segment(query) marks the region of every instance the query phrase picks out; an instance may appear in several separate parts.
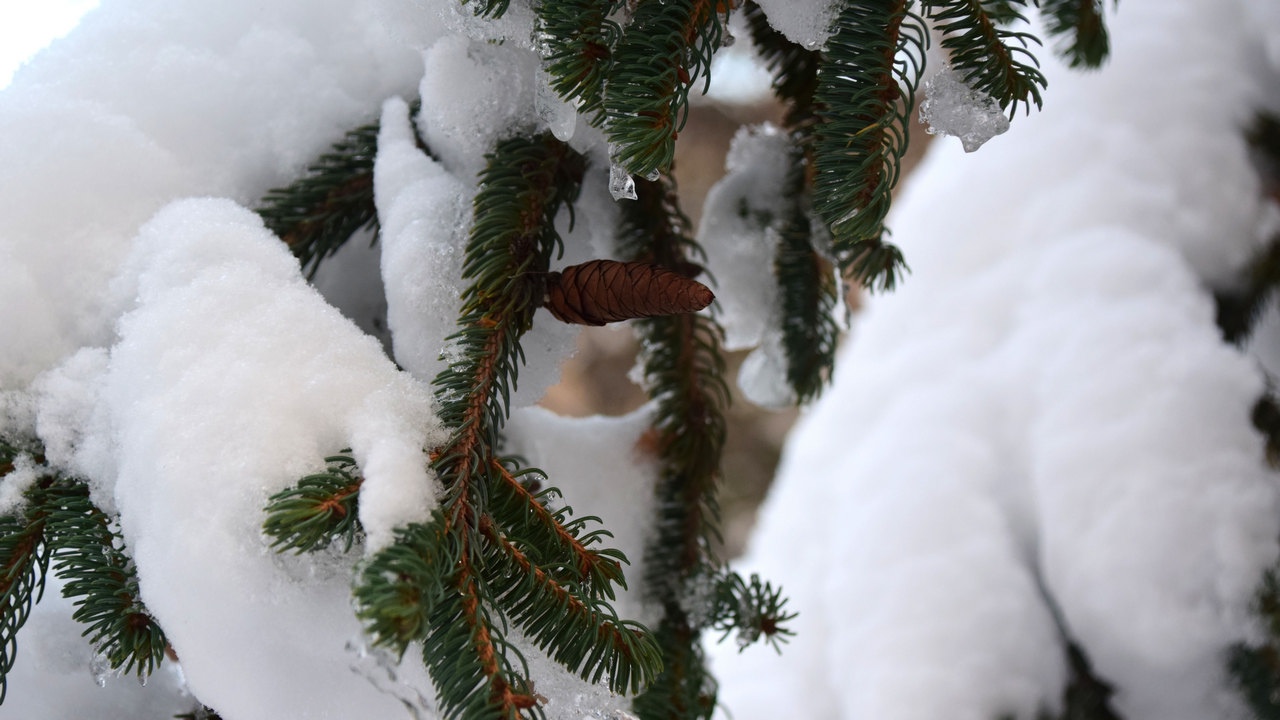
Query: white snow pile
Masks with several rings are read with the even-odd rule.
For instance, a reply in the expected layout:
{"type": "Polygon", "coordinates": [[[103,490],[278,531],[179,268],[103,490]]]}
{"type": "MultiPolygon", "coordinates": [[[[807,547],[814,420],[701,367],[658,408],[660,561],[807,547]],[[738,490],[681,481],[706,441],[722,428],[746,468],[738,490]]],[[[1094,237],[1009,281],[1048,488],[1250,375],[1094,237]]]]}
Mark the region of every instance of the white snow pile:
{"type": "Polygon", "coordinates": [[[1221,342],[1207,286],[1227,280],[1258,245],[1257,220],[1267,214],[1241,134],[1263,102],[1280,100],[1280,13],[1273,3],[1131,0],[1112,18],[1113,60],[1098,74],[1076,74],[1041,54],[1050,83],[1044,112],[1019,119],[1006,139],[966,158],[955,145],[937,145],[896,206],[891,225],[913,271],[897,292],[872,298],[838,364],[835,385],[802,421],[786,451],[775,491],[762,511],[747,565],[786,588],[799,635],[782,654],[714,649],[723,702],[736,720],[787,717],[986,720],[1058,709],[1067,675],[1064,636],[1081,643],[1099,676],[1117,687],[1113,706],[1128,720],[1234,718],[1246,715],[1224,676],[1224,650],[1256,632],[1247,610],[1263,569],[1276,560],[1280,521],[1280,490],[1249,414],[1265,387],[1255,361],[1221,342]]]}
{"type": "Polygon", "coordinates": [[[924,83],[925,98],[920,105],[920,122],[926,124],[928,133],[954,136],[960,139],[965,152],[974,152],[992,138],[1007,131],[1010,123],[995,98],[969,86],[957,71],[948,66],[936,73],[924,83]]]}

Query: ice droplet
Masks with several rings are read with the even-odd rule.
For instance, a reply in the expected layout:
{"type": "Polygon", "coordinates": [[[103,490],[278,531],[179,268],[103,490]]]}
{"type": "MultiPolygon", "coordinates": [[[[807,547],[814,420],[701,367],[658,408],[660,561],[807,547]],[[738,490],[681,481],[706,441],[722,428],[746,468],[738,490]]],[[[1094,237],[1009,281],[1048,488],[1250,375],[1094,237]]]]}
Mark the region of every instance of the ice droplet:
{"type": "Polygon", "coordinates": [[[535,84],[535,96],[534,100],[535,110],[540,119],[545,123],[556,138],[563,142],[567,142],[573,137],[576,127],[577,111],[574,105],[560,98],[550,84],[551,79],[544,69],[539,68],[535,84]]]}
{"type": "Polygon", "coordinates": [[[958,72],[947,66],[926,82],[924,87],[926,98],[920,106],[920,121],[928,125],[927,133],[960,137],[965,152],[974,152],[993,137],[1003,133],[1009,128],[1009,120],[1004,114],[995,98],[968,86],[958,72]]]}
{"type": "Polygon", "coordinates": [[[612,197],[616,200],[626,199],[631,200],[637,199],[634,180],[624,167],[614,161],[610,167],[609,190],[612,197]]]}

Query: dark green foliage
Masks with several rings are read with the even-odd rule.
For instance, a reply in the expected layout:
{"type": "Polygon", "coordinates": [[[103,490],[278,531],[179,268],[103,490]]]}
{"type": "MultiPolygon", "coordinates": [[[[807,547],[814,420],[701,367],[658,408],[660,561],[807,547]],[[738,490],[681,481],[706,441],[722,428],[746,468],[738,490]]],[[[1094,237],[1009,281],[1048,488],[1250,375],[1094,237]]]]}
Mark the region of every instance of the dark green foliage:
{"type": "Polygon", "coordinates": [[[1068,642],[1066,649],[1070,675],[1068,683],[1063,692],[1061,712],[1055,715],[1041,714],[1040,720],[1123,720],[1110,703],[1115,690],[1110,684],[1096,675],[1082,647],[1074,642],[1068,642]]]}
{"type": "Polygon", "coordinates": [[[87,625],[84,634],[112,668],[144,678],[150,675],[163,659],[167,643],[163,632],[140,601],[137,575],[132,560],[123,550],[123,543],[110,518],[91,502],[87,485],[75,480],[57,477],[40,486],[35,499],[47,514],[47,525],[51,538],[54,572],[65,581],[63,596],[75,599],[74,619],[87,625]]]}
{"type": "Polygon", "coordinates": [[[815,250],[812,221],[803,188],[805,163],[801,154],[796,153],[784,196],[789,199],[789,207],[776,225],[779,240],[774,270],[778,283],[782,309],[783,346],[787,359],[787,381],[800,403],[816,399],[829,380],[838,344],[839,328],[834,316],[838,289],[833,267],[815,250]]]}
{"type": "Polygon", "coordinates": [[[826,48],[825,62],[820,70],[817,97],[819,123],[814,132],[814,208],[831,229],[836,257],[844,274],[870,289],[892,290],[905,265],[899,250],[885,240],[884,222],[898,178],[901,159],[907,147],[907,122],[913,106],[912,97],[920,77],[926,34],[919,18],[909,12],[907,0],[851,0],[843,5],[826,48]]]}
{"type": "Polygon", "coordinates": [[[761,580],[758,575],[753,574],[748,582],[736,573],[723,572],[717,581],[713,602],[710,626],[723,632],[722,639],[730,633],[737,633],[737,640],[740,650],[757,641],[763,640],[780,652],[780,644],[795,634],[784,625],[798,614],[785,611],[786,599],[782,597],[781,589],[761,580]]]}
{"type": "MultiPolygon", "coordinates": [[[[1001,28],[989,14],[980,0],[924,0],[923,5],[926,14],[942,34],[941,44],[949,53],[950,62],[971,88],[991,96],[1013,117],[1019,104],[1024,104],[1029,112],[1030,105],[1041,106],[1041,91],[1047,83],[1034,56],[1027,48],[1032,44],[1038,44],[1039,40],[1029,33],[1001,28]]],[[[1007,4],[1000,10],[1001,21],[1021,20],[1015,9],[1007,4]]]]}
{"type": "Polygon", "coordinates": [[[359,616],[378,643],[391,648],[402,655],[409,644],[427,635],[431,615],[445,594],[449,579],[458,565],[460,550],[453,534],[446,532],[443,517],[436,513],[428,523],[416,523],[397,529],[394,543],[377,553],[363,568],[355,593],[359,616]]]}
{"type": "Polygon", "coordinates": [[[1274,569],[1265,574],[1255,600],[1255,611],[1264,623],[1266,637],[1263,642],[1256,644],[1238,644],[1231,649],[1227,659],[1228,671],[1257,719],[1264,720],[1274,720],[1280,717],[1280,582],[1274,569]]]}
{"type": "Polygon", "coordinates": [[[611,17],[624,3],[619,0],[548,0],[537,5],[539,28],[546,44],[546,69],[552,77],[551,87],[566,101],[581,103],[579,110],[597,126],[603,119],[603,93],[604,81],[612,64],[613,50],[622,32],[620,27],[611,17]]]}
{"type": "Polygon", "coordinates": [[[49,565],[50,549],[46,534],[47,514],[38,508],[33,508],[23,517],[0,517],[0,704],[7,693],[7,677],[16,660],[17,650],[16,636],[28,618],[33,603],[38,602],[42,594],[49,565]]]}
{"type": "Polygon", "coordinates": [[[1103,16],[1103,0],[1039,0],[1048,33],[1059,40],[1054,47],[1067,60],[1071,67],[1082,68],[1099,68],[1109,54],[1109,39],[1103,16]]]}
{"type": "Polygon", "coordinates": [[[472,9],[475,15],[479,17],[499,18],[505,13],[509,6],[510,0],[461,0],[464,5],[474,3],[472,9]]]}
{"type": "Polygon", "coordinates": [[[349,551],[361,531],[358,515],[357,501],[359,489],[363,481],[352,457],[344,454],[326,457],[327,471],[304,477],[294,486],[272,496],[266,508],[266,519],[263,526],[264,531],[272,540],[272,547],[278,551],[292,550],[296,553],[316,551],[330,546],[334,540],[341,540],[344,552],[349,551]]]}
{"type": "MultiPolygon", "coordinates": [[[[91,502],[86,484],[46,470],[25,493],[25,504],[18,515],[0,518],[0,700],[2,703],[8,674],[16,658],[16,635],[42,593],[46,576],[51,571],[65,581],[62,594],[75,601],[73,619],[87,626],[83,634],[113,669],[136,674],[140,679],[149,676],[163,659],[167,644],[163,632],[140,601],[136,573],[110,518],[91,502]]],[[[9,474],[21,449],[19,444],[0,440],[0,477],[9,474]]],[[[31,455],[38,462],[43,460],[38,451],[31,455]]]]}
{"type": "MultiPolygon", "coordinates": [[[[1280,234],[1271,239],[1251,260],[1245,267],[1242,276],[1234,286],[1216,290],[1214,294],[1217,324],[1228,342],[1242,344],[1249,338],[1258,319],[1280,283],[1280,234]]],[[[1247,135],[1252,156],[1264,193],[1274,199],[1280,199],[1280,119],[1270,115],[1260,115],[1247,135]]]]}
{"type": "MultiPolygon", "coordinates": [[[[633,708],[645,720],[664,718],[708,718],[715,706],[716,686],[706,667],[700,643],[701,632],[717,620],[710,614],[691,614],[688,601],[715,571],[709,540],[718,536],[718,512],[715,495],[725,434],[724,409],[729,399],[720,347],[721,329],[711,318],[693,313],[635,321],[642,341],[644,373],[656,406],[653,424],[654,447],[661,472],[657,487],[657,511],[644,570],[646,596],[663,611],[655,634],[662,651],[663,670],[647,691],[635,699],[633,708]]],[[[671,180],[665,176],[657,181],[637,180],[637,201],[623,205],[621,252],[630,259],[654,263],[670,268],[686,268],[701,257],[701,249],[690,239],[687,219],[679,210],[671,180]]]]}
{"type": "Polygon", "coordinates": [[[1269,390],[1255,404],[1252,410],[1251,419],[1254,426],[1264,437],[1266,441],[1266,457],[1269,463],[1273,468],[1280,469],[1280,408],[1273,395],[1269,390]]]}
{"type": "Polygon", "coordinates": [[[634,175],[646,177],[669,169],[673,160],[675,140],[687,117],[689,90],[698,79],[708,83],[712,53],[722,45],[724,35],[723,18],[717,13],[716,0],[668,0],[640,3],[625,34],[617,46],[607,80],[605,132],[610,142],[616,145],[614,160],[634,175]]]}
{"type": "Polygon", "coordinates": [[[192,712],[179,714],[172,717],[176,720],[221,720],[221,716],[211,709],[203,706],[192,712]]]}
{"type": "Polygon", "coordinates": [[[325,154],[316,160],[301,177],[288,186],[271,190],[264,197],[258,211],[268,228],[280,237],[299,259],[309,278],[314,275],[321,261],[335,254],[352,235],[364,228],[376,229],[377,223],[373,184],[373,167],[377,149],[378,123],[373,123],[351,130],[325,154]]]}
{"type": "Polygon", "coordinates": [[[819,51],[807,49],[789,40],[769,24],[764,13],[756,3],[748,0],[742,9],[754,44],[774,79],[772,85],[777,98],[787,104],[786,126],[793,130],[807,130],[814,121],[814,100],[818,85],[818,69],[822,61],[822,55],[819,51]]]}
{"type": "Polygon", "coordinates": [[[553,221],[576,197],[585,167],[584,158],[548,135],[504,141],[490,155],[474,205],[474,221],[464,261],[463,276],[470,283],[464,291],[459,330],[451,337],[459,356],[434,382],[441,420],[450,431],[449,441],[432,451],[431,466],[445,489],[441,507],[428,523],[400,529],[393,543],[371,557],[355,590],[359,612],[376,641],[402,652],[410,642],[420,641],[445,717],[509,718],[541,716],[521,655],[506,637],[513,623],[540,649],[590,682],[607,676],[614,690],[634,692],[648,683],[662,663],[650,634],[638,625],[619,621],[607,602],[613,595],[612,583],[623,583],[620,552],[592,547],[606,534],[588,527],[594,518],[572,519],[569,508],[553,511],[544,504],[556,491],[533,494],[522,481],[536,470],[521,470],[514,460],[495,454],[522,358],[519,342],[542,301],[550,257],[562,247],[553,221]]]}

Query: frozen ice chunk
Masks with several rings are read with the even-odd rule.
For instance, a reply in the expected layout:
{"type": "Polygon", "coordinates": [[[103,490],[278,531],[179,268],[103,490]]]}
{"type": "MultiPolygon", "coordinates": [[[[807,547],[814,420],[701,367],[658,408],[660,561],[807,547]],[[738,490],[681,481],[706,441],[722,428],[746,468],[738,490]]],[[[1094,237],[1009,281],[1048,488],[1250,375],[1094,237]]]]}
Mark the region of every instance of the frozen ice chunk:
{"type": "Polygon", "coordinates": [[[626,169],[619,163],[615,161],[610,165],[609,186],[610,193],[615,200],[634,200],[638,197],[636,192],[634,180],[626,169]]]}
{"type": "Polygon", "coordinates": [[[838,12],[839,4],[833,0],[759,0],[758,4],[765,13],[770,25],[794,42],[810,50],[816,50],[824,46],[831,33],[831,26],[838,12]]]}
{"type": "Polygon", "coordinates": [[[928,125],[927,133],[960,137],[965,152],[974,152],[993,137],[1006,132],[1010,124],[995,98],[970,87],[954,69],[947,66],[926,82],[924,88],[926,96],[920,107],[920,121],[928,125]]]}

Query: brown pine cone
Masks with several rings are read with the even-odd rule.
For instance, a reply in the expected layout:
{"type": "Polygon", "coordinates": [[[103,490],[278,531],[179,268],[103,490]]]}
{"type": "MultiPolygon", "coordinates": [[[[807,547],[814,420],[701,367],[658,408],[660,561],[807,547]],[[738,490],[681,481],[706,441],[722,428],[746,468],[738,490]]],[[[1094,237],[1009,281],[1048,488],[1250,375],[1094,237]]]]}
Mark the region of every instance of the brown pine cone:
{"type": "Polygon", "coordinates": [[[693,312],[703,309],[714,299],[713,292],[703,284],[665,268],[648,263],[593,260],[548,274],[546,308],[562,322],[597,326],[629,319],[693,312]]]}

